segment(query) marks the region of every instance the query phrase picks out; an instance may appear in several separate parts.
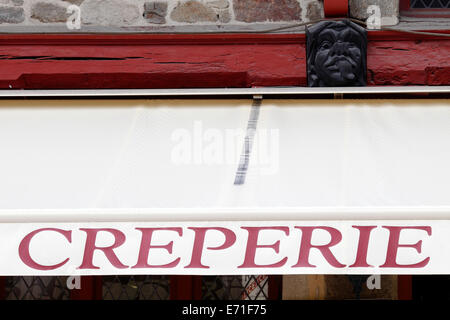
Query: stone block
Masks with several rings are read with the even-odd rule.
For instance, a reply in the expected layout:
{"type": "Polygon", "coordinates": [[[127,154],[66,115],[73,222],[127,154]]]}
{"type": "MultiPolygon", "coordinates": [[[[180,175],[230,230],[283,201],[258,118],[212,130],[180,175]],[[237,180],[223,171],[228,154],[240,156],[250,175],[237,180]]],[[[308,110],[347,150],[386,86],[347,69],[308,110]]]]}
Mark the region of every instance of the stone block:
{"type": "Polygon", "coordinates": [[[209,0],[211,1],[207,1],[207,6],[215,10],[216,13],[218,17],[219,22],[223,23],[227,23],[231,21],[230,4],[228,0],[209,0]]]}
{"type": "Polygon", "coordinates": [[[39,21],[45,23],[49,23],[66,22],[69,15],[66,13],[66,8],[55,4],[44,2],[39,2],[32,6],[31,13],[31,18],[39,21]]]}
{"type": "Polygon", "coordinates": [[[12,4],[16,6],[22,6],[24,3],[24,1],[22,0],[12,0],[12,4]]]}
{"type": "Polygon", "coordinates": [[[227,10],[220,10],[218,13],[219,17],[219,21],[222,23],[227,23],[231,21],[231,16],[229,11],[227,10]]]}
{"type": "Polygon", "coordinates": [[[226,0],[212,0],[207,2],[208,6],[209,6],[215,9],[225,9],[229,8],[229,2],[226,0]]]}
{"type": "Polygon", "coordinates": [[[150,23],[158,24],[162,24],[166,23],[167,8],[168,8],[167,2],[146,2],[144,5],[144,18],[150,23]]]}
{"type": "Polygon", "coordinates": [[[82,22],[85,24],[101,26],[124,26],[131,25],[138,20],[140,16],[140,12],[137,4],[121,0],[85,0],[81,6],[82,14],[82,22]]]}
{"type": "Polygon", "coordinates": [[[68,2],[72,4],[74,4],[78,6],[80,6],[83,2],[85,0],[61,0],[67,2],[68,2]]]}
{"type": "Polygon", "coordinates": [[[384,26],[394,25],[398,24],[399,20],[399,0],[349,0],[349,6],[350,16],[357,19],[364,20],[364,21],[368,18],[369,14],[367,10],[370,5],[375,5],[379,6],[381,13],[381,25],[384,26]]]}
{"type": "Polygon", "coordinates": [[[307,9],[306,14],[307,19],[310,21],[318,20],[324,18],[324,11],[322,3],[318,1],[316,1],[308,3],[306,9],[307,9]]]}
{"type": "Polygon", "coordinates": [[[236,20],[249,23],[256,22],[269,22],[292,21],[297,21],[301,20],[301,12],[302,10],[298,1],[296,0],[279,0],[275,1],[271,0],[233,0],[233,6],[236,20]]]}
{"type": "Polygon", "coordinates": [[[3,23],[20,23],[24,21],[25,17],[23,8],[13,7],[0,7],[0,24],[3,23]]]}
{"type": "Polygon", "coordinates": [[[186,1],[188,2],[180,3],[174,8],[170,16],[172,20],[179,22],[191,23],[204,22],[214,22],[219,19],[219,15],[211,8],[204,4],[197,1],[186,1]]]}

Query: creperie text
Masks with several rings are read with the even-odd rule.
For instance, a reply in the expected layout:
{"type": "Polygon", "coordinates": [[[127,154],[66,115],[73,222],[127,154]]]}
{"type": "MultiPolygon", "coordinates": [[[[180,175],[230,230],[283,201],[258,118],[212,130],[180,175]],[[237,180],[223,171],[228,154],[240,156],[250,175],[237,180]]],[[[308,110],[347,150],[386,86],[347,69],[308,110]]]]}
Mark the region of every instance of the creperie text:
{"type": "MultiPolygon", "coordinates": [[[[19,243],[18,252],[21,261],[30,268],[37,270],[55,270],[64,266],[73,258],[68,255],[59,257],[59,262],[51,264],[45,263],[34,256],[30,249],[36,237],[48,233],[57,235],[56,239],[69,247],[73,244],[73,233],[84,234],[83,241],[82,259],[77,268],[81,270],[94,269],[101,269],[101,265],[96,264],[93,254],[103,255],[111,266],[117,269],[160,269],[182,268],[186,270],[215,268],[209,263],[205,262],[205,256],[214,253],[224,253],[223,259],[227,259],[226,251],[239,246],[239,260],[234,267],[238,269],[263,268],[290,268],[297,269],[318,267],[311,260],[311,252],[319,253],[324,263],[333,268],[423,268],[429,263],[430,257],[422,254],[423,241],[427,240],[432,234],[431,226],[352,225],[352,230],[357,236],[352,237],[355,250],[351,253],[352,261],[342,261],[332,251],[340,246],[347,234],[335,227],[325,225],[315,226],[286,225],[264,226],[242,226],[232,228],[219,226],[187,227],[133,227],[132,232],[111,228],[79,228],[75,229],[51,228],[40,228],[26,234],[19,243]],[[370,255],[369,249],[375,230],[383,230],[386,244],[383,253],[383,263],[374,266],[368,262],[370,255]],[[138,239],[139,244],[135,251],[132,264],[124,262],[123,257],[116,251],[127,242],[129,238],[138,239]],[[413,263],[398,263],[398,255],[404,249],[415,258],[413,263]],[[176,242],[183,243],[186,254],[183,261],[181,256],[174,253],[173,247],[176,242]],[[415,241],[401,242],[401,235],[408,230],[415,230],[415,241]],[[316,232],[326,233],[328,239],[326,243],[317,244],[313,239],[316,232]],[[273,261],[262,263],[256,259],[261,252],[270,252],[273,261]],[[112,244],[105,246],[98,245],[99,236],[106,235],[114,239],[112,244]],[[164,253],[169,261],[162,264],[153,259],[153,252],[164,253]],[[280,246],[289,241],[289,258],[281,253],[280,246]],[[221,242],[212,246],[207,242],[212,235],[220,236],[221,242]],[[162,232],[165,236],[165,244],[155,241],[162,232]],[[263,235],[272,232],[271,243],[263,235]],[[189,234],[189,241],[183,239],[189,234]]],[[[44,249],[52,251],[51,246],[44,249]]]]}

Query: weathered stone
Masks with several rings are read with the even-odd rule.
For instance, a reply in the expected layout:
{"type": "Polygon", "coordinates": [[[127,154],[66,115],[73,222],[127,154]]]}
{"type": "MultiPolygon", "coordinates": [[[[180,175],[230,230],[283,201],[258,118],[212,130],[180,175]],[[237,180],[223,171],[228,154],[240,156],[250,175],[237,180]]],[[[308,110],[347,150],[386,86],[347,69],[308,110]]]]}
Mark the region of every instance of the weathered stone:
{"type": "Polygon", "coordinates": [[[120,26],[129,25],[135,22],[140,16],[139,8],[135,5],[122,0],[85,0],[81,6],[82,16],[82,22],[85,24],[107,26],[120,26]]]}
{"type": "Polygon", "coordinates": [[[252,22],[292,21],[301,19],[301,8],[297,0],[276,0],[278,1],[270,0],[233,0],[233,6],[236,20],[250,23],[252,22]]]}
{"type": "Polygon", "coordinates": [[[208,6],[209,6],[215,9],[225,9],[229,8],[229,2],[226,0],[212,0],[214,1],[209,1],[207,2],[208,6]]]}
{"type": "Polygon", "coordinates": [[[381,25],[394,25],[398,24],[399,20],[398,18],[399,14],[399,0],[385,1],[387,0],[349,0],[350,16],[357,19],[366,20],[370,14],[366,11],[370,5],[376,5],[380,7],[381,15],[381,25]]]}
{"type": "Polygon", "coordinates": [[[167,8],[168,6],[166,2],[148,2],[144,4],[144,17],[148,22],[156,24],[162,24],[166,23],[167,8]]]}
{"type": "Polygon", "coordinates": [[[67,2],[68,2],[72,4],[74,4],[78,6],[80,6],[83,2],[85,0],[61,0],[67,2]]]}
{"type": "Polygon", "coordinates": [[[22,6],[24,3],[24,1],[22,0],[12,0],[13,5],[18,6],[22,6]]]}
{"type": "Polygon", "coordinates": [[[218,21],[222,23],[227,23],[231,21],[231,15],[229,10],[230,4],[228,0],[210,0],[206,2],[207,6],[211,8],[215,11],[218,18],[218,21]]]}
{"type": "Polygon", "coordinates": [[[325,16],[324,15],[323,7],[320,2],[316,1],[314,2],[312,2],[308,3],[307,8],[306,17],[311,21],[321,19],[325,16]]]}
{"type": "Polygon", "coordinates": [[[206,6],[198,1],[189,1],[180,4],[176,7],[175,7],[170,16],[172,20],[179,22],[193,23],[200,22],[216,22],[219,18],[215,11],[211,8],[206,6]]]}
{"type": "Polygon", "coordinates": [[[231,15],[229,11],[230,10],[220,10],[218,13],[219,17],[219,21],[222,23],[227,23],[231,21],[231,15]]]}
{"type": "Polygon", "coordinates": [[[12,7],[0,7],[0,23],[20,23],[24,21],[25,19],[24,11],[22,8],[12,7]]]}
{"type": "Polygon", "coordinates": [[[65,8],[58,5],[42,2],[40,2],[35,4],[32,8],[31,14],[31,18],[38,20],[42,22],[47,23],[66,22],[68,15],[65,8]]]}

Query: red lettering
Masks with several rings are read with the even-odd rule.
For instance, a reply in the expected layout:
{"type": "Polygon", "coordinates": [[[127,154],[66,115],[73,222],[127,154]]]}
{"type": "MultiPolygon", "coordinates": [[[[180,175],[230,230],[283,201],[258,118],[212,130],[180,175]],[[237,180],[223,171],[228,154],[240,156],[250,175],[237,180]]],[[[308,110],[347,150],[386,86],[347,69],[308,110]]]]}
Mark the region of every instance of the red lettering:
{"type": "Polygon", "coordinates": [[[194,231],[195,235],[191,261],[189,265],[184,268],[209,268],[209,266],[206,266],[201,263],[206,233],[209,230],[215,230],[221,232],[225,235],[225,240],[222,246],[214,247],[208,247],[207,250],[222,250],[226,249],[230,247],[234,244],[236,240],[236,236],[233,231],[226,228],[216,227],[207,227],[201,228],[191,227],[190,229],[194,231]]]}
{"type": "Polygon", "coordinates": [[[182,237],[182,228],[135,228],[142,232],[142,236],[138,260],[137,264],[131,268],[172,268],[178,265],[180,261],[179,257],[170,263],[163,265],[149,265],[148,261],[149,249],[154,248],[165,249],[170,254],[172,253],[173,245],[173,241],[165,245],[151,245],[152,236],[154,231],[162,230],[171,231],[177,232],[182,237]]]}
{"type": "Polygon", "coordinates": [[[272,264],[266,265],[259,265],[255,263],[255,257],[257,248],[268,248],[272,249],[277,253],[279,253],[280,240],[279,240],[273,244],[267,245],[259,245],[258,240],[259,232],[262,230],[276,230],[283,231],[287,235],[289,235],[289,227],[240,227],[248,231],[248,238],[246,250],[245,257],[244,261],[242,265],[238,266],[238,268],[255,268],[272,267],[274,268],[281,267],[287,262],[287,256],[278,262],[272,264]]]}
{"type": "Polygon", "coordinates": [[[431,227],[427,226],[407,227],[383,226],[383,228],[388,229],[390,233],[387,252],[386,260],[384,264],[379,267],[386,268],[421,268],[427,265],[430,259],[429,257],[415,264],[407,264],[401,265],[396,263],[397,254],[399,248],[403,247],[408,248],[414,248],[419,253],[421,253],[422,244],[422,240],[421,240],[414,244],[399,244],[399,240],[401,231],[405,229],[414,229],[426,231],[430,237],[432,232],[431,227]]]}
{"type": "Polygon", "coordinates": [[[315,268],[316,266],[309,264],[309,258],[310,250],[314,248],[318,249],[330,265],[337,268],[342,268],[346,266],[338,262],[329,248],[334,246],[340,242],[342,238],[342,234],[336,229],[331,227],[321,226],[316,227],[294,227],[302,231],[302,236],[300,248],[299,258],[297,263],[291,267],[311,267],[315,268]],[[315,229],[321,229],[327,231],[331,235],[331,239],[329,243],[325,245],[311,245],[312,234],[315,229]]]}
{"type": "Polygon", "coordinates": [[[71,242],[71,231],[63,230],[55,228],[43,228],[34,231],[25,236],[21,242],[19,246],[19,255],[21,259],[25,264],[31,268],[39,270],[53,270],[58,268],[62,266],[68,262],[69,258],[66,259],[62,262],[54,265],[48,266],[43,265],[39,264],[32,259],[29,251],[30,247],[30,243],[33,237],[37,234],[44,231],[52,231],[57,232],[63,235],[67,239],[70,244],[71,242]]]}
{"type": "Polygon", "coordinates": [[[80,228],[80,230],[86,232],[87,236],[82,264],[77,269],[101,269],[98,267],[93,265],[93,255],[95,250],[99,250],[103,252],[106,257],[115,268],[123,269],[128,267],[121,263],[114,252],[114,249],[120,246],[124,243],[126,238],[124,234],[120,231],[115,229],[88,229],[80,228]],[[95,245],[96,240],[98,232],[108,232],[113,235],[115,240],[113,245],[106,247],[99,247],[95,245]]]}
{"type": "Polygon", "coordinates": [[[377,226],[351,226],[354,228],[358,229],[360,233],[357,252],[356,258],[354,264],[353,264],[348,267],[372,267],[374,266],[368,264],[367,261],[368,246],[371,232],[377,226]]]}

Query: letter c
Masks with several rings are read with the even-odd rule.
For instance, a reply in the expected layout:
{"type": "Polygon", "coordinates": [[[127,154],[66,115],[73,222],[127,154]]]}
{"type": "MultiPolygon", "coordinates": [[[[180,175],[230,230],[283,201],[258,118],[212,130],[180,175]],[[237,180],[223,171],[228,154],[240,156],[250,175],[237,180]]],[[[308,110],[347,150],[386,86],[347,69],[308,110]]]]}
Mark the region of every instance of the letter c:
{"type": "Polygon", "coordinates": [[[28,266],[34,269],[41,270],[53,270],[58,268],[62,266],[68,262],[69,258],[58,264],[47,266],[39,264],[32,259],[29,251],[30,243],[33,237],[37,234],[44,231],[52,231],[57,232],[63,235],[67,239],[70,244],[71,242],[71,231],[64,230],[55,228],[42,228],[44,229],[39,229],[32,232],[25,236],[21,242],[18,249],[21,260],[28,266]]]}

